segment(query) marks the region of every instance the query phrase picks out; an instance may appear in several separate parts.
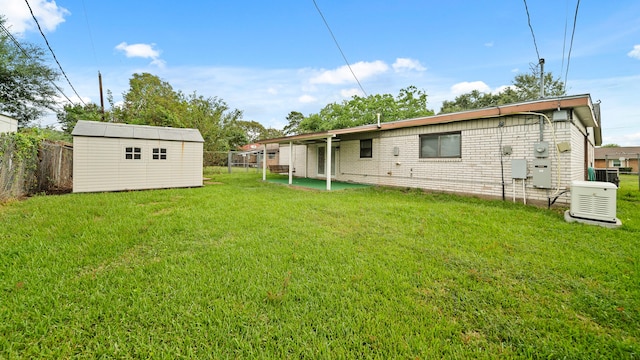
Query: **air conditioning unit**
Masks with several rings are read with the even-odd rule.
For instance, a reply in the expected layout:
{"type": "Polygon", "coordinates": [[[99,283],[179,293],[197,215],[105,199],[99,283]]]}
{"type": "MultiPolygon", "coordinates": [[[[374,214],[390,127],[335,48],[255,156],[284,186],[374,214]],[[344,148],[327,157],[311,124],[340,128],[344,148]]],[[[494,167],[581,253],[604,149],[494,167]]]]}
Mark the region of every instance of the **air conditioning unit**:
{"type": "Polygon", "coordinates": [[[614,223],[619,222],[616,216],[616,199],[617,185],[608,182],[590,181],[573,181],[571,188],[571,203],[569,213],[571,217],[580,219],[614,223]]]}

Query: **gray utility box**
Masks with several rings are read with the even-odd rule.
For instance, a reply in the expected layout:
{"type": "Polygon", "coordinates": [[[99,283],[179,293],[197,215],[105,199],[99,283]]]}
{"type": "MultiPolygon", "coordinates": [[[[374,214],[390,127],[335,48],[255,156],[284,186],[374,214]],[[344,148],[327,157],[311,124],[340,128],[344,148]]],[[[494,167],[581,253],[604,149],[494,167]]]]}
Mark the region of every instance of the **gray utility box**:
{"type": "Polygon", "coordinates": [[[525,159],[514,159],[511,161],[512,171],[512,179],[526,179],[527,177],[527,160],[525,159]]]}
{"type": "Polygon", "coordinates": [[[533,162],[532,178],[533,186],[537,188],[542,188],[551,189],[551,161],[548,159],[534,159],[533,162]]]}
{"type": "Polygon", "coordinates": [[[537,158],[547,158],[549,155],[549,146],[548,142],[542,141],[541,142],[535,143],[534,146],[534,156],[537,158]]]}

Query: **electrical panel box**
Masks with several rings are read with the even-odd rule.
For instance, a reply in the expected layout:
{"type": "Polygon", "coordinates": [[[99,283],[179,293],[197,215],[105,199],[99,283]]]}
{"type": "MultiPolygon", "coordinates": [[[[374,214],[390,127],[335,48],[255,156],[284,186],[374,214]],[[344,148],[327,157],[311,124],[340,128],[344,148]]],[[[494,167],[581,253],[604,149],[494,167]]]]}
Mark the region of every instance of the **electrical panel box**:
{"type": "Polygon", "coordinates": [[[525,159],[514,159],[511,161],[512,179],[526,179],[527,177],[527,160],[525,159]]]}
{"type": "Polygon", "coordinates": [[[561,142],[557,144],[557,147],[558,151],[562,153],[567,152],[571,150],[571,144],[568,142],[561,142]]]}
{"type": "Polygon", "coordinates": [[[537,158],[547,158],[549,155],[549,146],[548,142],[541,141],[543,142],[534,143],[534,156],[537,158]]]}
{"type": "Polygon", "coordinates": [[[571,188],[571,203],[570,214],[574,217],[593,220],[612,222],[616,222],[616,196],[617,186],[609,182],[587,181],[573,181],[571,188]]]}
{"type": "Polygon", "coordinates": [[[559,110],[554,112],[552,117],[554,122],[557,121],[565,121],[569,120],[569,114],[567,110],[559,110]]]}
{"type": "Polygon", "coordinates": [[[532,182],[534,187],[539,188],[543,188],[547,189],[551,188],[551,161],[547,159],[533,159],[532,182]]]}

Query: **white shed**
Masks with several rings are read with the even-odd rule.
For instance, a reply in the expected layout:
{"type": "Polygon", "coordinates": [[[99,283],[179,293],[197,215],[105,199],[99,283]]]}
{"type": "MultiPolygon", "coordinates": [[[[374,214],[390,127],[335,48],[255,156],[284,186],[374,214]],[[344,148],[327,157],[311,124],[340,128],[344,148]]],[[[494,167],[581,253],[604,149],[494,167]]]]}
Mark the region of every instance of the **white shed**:
{"type": "Polygon", "coordinates": [[[18,126],[18,120],[2,114],[0,114],[0,133],[8,133],[17,132],[18,126]]]}
{"type": "Polygon", "coordinates": [[[203,186],[203,139],[198,129],[172,128],[89,121],[77,121],[72,133],[74,146],[73,159],[73,192],[93,192],[203,186]]]}

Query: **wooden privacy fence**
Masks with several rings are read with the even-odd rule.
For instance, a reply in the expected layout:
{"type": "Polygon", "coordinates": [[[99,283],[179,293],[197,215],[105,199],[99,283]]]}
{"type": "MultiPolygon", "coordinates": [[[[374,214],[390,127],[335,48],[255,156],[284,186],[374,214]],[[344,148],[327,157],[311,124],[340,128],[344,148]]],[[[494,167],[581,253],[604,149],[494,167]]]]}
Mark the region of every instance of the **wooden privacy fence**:
{"type": "Polygon", "coordinates": [[[58,142],[43,141],[40,146],[38,155],[39,159],[37,171],[38,186],[37,189],[40,192],[53,193],[62,193],[71,192],[73,187],[73,149],[72,145],[66,143],[58,142]]]}
{"type": "Polygon", "coordinates": [[[72,191],[73,182],[72,178],[73,160],[73,146],[67,143],[44,140],[38,144],[38,151],[20,156],[14,139],[8,138],[2,138],[0,157],[0,201],[32,195],[38,193],[64,193],[72,191]]]}

